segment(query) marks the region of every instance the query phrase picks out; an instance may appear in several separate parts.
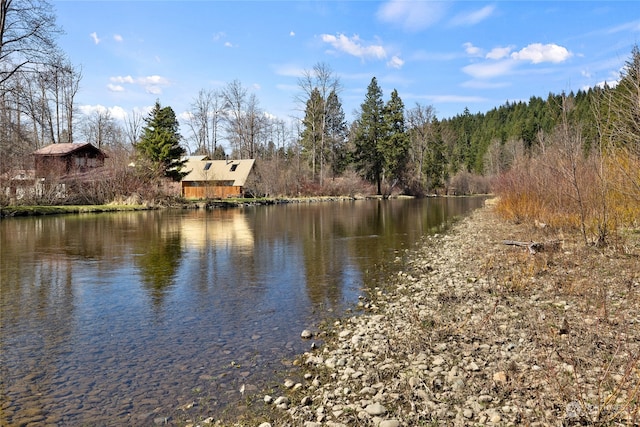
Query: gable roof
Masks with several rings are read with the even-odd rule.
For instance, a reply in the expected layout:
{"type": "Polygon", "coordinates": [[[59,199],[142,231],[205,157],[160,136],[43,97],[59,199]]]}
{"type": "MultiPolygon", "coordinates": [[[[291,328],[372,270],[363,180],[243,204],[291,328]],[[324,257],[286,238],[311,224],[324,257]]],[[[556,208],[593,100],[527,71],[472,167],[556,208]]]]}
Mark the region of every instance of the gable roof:
{"type": "Polygon", "coordinates": [[[183,177],[182,181],[212,182],[223,181],[234,186],[244,186],[249,175],[255,163],[255,159],[231,160],[201,160],[197,158],[188,158],[182,170],[188,174],[183,177]]]}
{"type": "Polygon", "coordinates": [[[79,150],[83,149],[87,149],[102,153],[106,158],[107,156],[101,150],[93,146],[91,143],[86,142],[84,143],[56,143],[48,145],[32,153],[35,155],[44,156],[64,156],[72,153],[79,150]]]}

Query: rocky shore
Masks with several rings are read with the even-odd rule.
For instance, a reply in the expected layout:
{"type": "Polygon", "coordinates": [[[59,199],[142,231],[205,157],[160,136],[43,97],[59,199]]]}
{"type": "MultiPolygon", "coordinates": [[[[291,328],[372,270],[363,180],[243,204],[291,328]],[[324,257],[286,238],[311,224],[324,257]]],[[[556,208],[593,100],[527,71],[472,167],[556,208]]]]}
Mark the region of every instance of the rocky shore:
{"type": "Polygon", "coordinates": [[[324,335],[324,343],[299,358],[300,377],[285,381],[276,394],[263,397],[268,414],[249,426],[376,426],[383,427],[425,425],[637,425],[640,421],[638,401],[640,386],[640,313],[637,309],[640,295],[640,240],[637,233],[617,238],[605,250],[586,245],[576,237],[543,227],[509,223],[497,218],[491,203],[454,225],[447,234],[427,236],[419,249],[396,261],[402,269],[392,281],[361,302],[362,313],[337,321],[325,331],[313,331],[324,335]],[[540,242],[536,249],[504,244],[504,240],[540,242]]]}

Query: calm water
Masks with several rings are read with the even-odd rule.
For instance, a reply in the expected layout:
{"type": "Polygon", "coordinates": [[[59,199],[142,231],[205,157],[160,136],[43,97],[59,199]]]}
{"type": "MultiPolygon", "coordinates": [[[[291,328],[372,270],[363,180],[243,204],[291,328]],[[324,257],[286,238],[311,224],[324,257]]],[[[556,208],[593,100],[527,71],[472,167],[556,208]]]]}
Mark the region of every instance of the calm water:
{"type": "Polygon", "coordinates": [[[449,220],[481,205],[483,198],[367,201],[283,205],[207,211],[156,211],[8,219],[0,221],[0,425],[35,423],[63,425],[150,425],[169,417],[169,424],[200,415],[231,416],[241,405],[240,386],[250,393],[279,383],[295,356],[309,349],[310,342],[299,339],[302,329],[312,329],[324,319],[342,315],[385,275],[393,259],[412,247],[421,236],[440,230],[449,220]]]}

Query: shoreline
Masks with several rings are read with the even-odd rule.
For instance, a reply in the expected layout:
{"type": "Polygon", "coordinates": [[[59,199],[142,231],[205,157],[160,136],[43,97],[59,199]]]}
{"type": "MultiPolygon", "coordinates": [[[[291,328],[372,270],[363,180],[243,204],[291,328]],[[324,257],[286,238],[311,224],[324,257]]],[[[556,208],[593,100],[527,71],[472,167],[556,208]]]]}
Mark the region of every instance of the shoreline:
{"type": "Polygon", "coordinates": [[[627,241],[628,249],[612,248],[604,251],[580,244],[577,236],[566,236],[550,230],[503,222],[493,211],[494,199],[453,225],[446,234],[425,236],[424,243],[401,260],[401,271],[370,300],[361,302],[366,311],[337,321],[321,334],[325,344],[299,357],[300,378],[285,380],[275,396],[265,396],[251,405],[264,406],[265,414],[255,416],[249,425],[318,427],[355,425],[389,427],[405,425],[582,425],[586,423],[637,423],[640,418],[639,396],[640,378],[635,373],[640,361],[640,334],[634,326],[640,321],[637,305],[640,300],[640,274],[636,265],[640,247],[638,235],[627,241]],[[504,245],[504,240],[526,241],[561,241],[561,245],[533,254],[525,248],[504,245]]]}
{"type": "MultiPolygon", "coordinates": [[[[130,203],[112,203],[104,205],[18,205],[0,206],[0,219],[16,217],[54,215],[90,213],[120,212],[165,209],[224,209],[255,206],[301,203],[308,203],[387,199],[414,198],[410,196],[382,196],[368,195],[366,196],[329,196],[307,197],[290,197],[255,199],[225,199],[195,200],[165,205],[156,205],[142,202],[130,203]]],[[[475,197],[475,195],[454,197],[475,197]]],[[[453,197],[451,196],[429,196],[433,197],[453,197]]]]}

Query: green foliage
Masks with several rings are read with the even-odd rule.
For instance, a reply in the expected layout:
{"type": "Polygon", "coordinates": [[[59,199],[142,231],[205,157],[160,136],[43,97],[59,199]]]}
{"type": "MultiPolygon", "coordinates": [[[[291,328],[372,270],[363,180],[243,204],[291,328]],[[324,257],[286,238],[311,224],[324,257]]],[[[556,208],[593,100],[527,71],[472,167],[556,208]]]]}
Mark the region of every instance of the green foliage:
{"type": "Polygon", "coordinates": [[[180,171],[185,161],[181,159],[186,153],[183,147],[180,146],[181,136],[178,131],[179,125],[172,107],[162,107],[157,100],[154,107],[145,120],[146,124],[142,131],[142,135],[138,143],[135,144],[135,148],[140,160],[148,165],[151,170],[177,181],[185,175],[180,171]]]}
{"type": "Polygon", "coordinates": [[[381,187],[384,162],[383,154],[380,149],[382,140],[385,135],[384,112],[384,103],[382,97],[382,91],[377,82],[377,80],[374,76],[369,84],[365,100],[361,106],[361,113],[355,124],[355,156],[357,168],[365,179],[376,183],[378,195],[383,193],[381,187]]]}
{"type": "Polygon", "coordinates": [[[385,129],[385,135],[379,142],[378,150],[382,153],[383,161],[383,169],[386,180],[402,180],[408,160],[409,145],[410,141],[406,129],[404,117],[404,104],[398,94],[397,90],[393,90],[392,94],[383,111],[383,117],[385,129]]]}
{"type": "Polygon", "coordinates": [[[328,144],[328,158],[333,178],[343,173],[347,168],[350,158],[348,150],[347,139],[348,129],[342,105],[335,91],[331,91],[327,99],[326,106],[325,130],[327,134],[328,144]]]}

